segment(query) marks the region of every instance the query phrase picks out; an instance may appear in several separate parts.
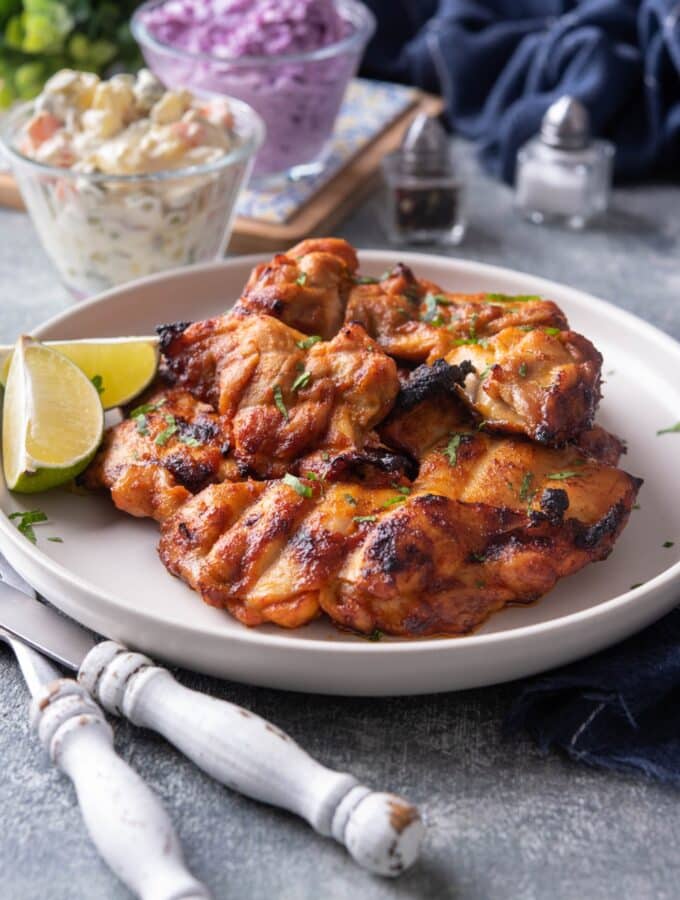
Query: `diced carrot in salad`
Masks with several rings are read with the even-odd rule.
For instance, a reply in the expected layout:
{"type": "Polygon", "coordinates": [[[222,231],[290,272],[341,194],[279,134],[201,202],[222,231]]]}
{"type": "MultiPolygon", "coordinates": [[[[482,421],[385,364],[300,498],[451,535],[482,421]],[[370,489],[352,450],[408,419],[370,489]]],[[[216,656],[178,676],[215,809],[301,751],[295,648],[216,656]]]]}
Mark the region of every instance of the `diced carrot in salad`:
{"type": "Polygon", "coordinates": [[[61,128],[63,123],[57,117],[47,111],[36,114],[27,125],[26,130],[26,134],[30,141],[35,146],[39,146],[51,137],[61,128]]]}

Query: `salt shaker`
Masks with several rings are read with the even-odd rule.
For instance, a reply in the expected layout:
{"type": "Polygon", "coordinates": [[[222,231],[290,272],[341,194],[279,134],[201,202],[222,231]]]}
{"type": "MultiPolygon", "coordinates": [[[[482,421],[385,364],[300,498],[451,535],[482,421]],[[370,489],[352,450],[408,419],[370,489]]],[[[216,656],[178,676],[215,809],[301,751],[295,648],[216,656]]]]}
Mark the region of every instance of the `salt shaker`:
{"type": "Polygon", "coordinates": [[[409,128],[399,149],[385,158],[381,164],[387,193],[384,218],[389,239],[395,243],[458,244],[464,236],[465,224],[462,183],[455,169],[449,138],[437,118],[423,113],[417,116],[409,128]]]}
{"type": "Polygon", "coordinates": [[[534,223],[553,222],[577,229],[582,228],[596,215],[607,209],[611,184],[614,147],[609,141],[591,139],[588,111],[581,102],[571,96],[563,96],[549,107],[543,118],[540,133],[523,145],[517,155],[515,206],[520,213],[534,223]]]}

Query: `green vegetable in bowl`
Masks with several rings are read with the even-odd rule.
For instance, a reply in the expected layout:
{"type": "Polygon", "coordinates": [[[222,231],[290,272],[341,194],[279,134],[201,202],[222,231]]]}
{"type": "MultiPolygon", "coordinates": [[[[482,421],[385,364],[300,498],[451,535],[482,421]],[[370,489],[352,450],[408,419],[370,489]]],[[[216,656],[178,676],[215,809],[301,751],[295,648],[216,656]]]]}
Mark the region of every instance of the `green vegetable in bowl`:
{"type": "Polygon", "coordinates": [[[58,70],[65,67],[107,74],[112,70],[134,70],[140,65],[141,57],[128,28],[129,18],[141,0],[102,0],[0,0],[0,108],[6,107],[16,100],[29,100],[40,92],[45,81],[58,70]]]}

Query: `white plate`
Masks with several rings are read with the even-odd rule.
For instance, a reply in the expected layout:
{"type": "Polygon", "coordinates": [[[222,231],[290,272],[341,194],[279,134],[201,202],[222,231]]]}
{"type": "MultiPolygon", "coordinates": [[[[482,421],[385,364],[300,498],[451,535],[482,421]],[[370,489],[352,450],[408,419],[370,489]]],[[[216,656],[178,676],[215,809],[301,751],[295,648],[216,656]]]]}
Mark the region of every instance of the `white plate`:
{"type": "MultiPolygon", "coordinates": [[[[104,497],[83,497],[60,491],[36,496],[13,496],[0,484],[0,547],[19,572],[62,610],[97,631],[171,663],[228,678],[273,687],[323,693],[374,695],[418,693],[468,688],[513,679],[570,661],[620,640],[670,610],[680,598],[680,433],[656,437],[656,431],[680,420],[680,346],[658,330],[615,307],[559,284],[500,268],[432,256],[362,252],[363,271],[376,274],[400,260],[413,265],[418,274],[455,290],[543,294],[562,305],[574,328],[588,335],[604,354],[607,382],[599,422],[629,440],[629,452],[623,463],[631,473],[645,478],[640,504],[610,558],[564,581],[537,605],[500,612],[474,635],[454,639],[387,640],[376,643],[339,633],[324,619],[290,633],[271,626],[248,630],[223,612],[202,604],[197,595],[165,571],[156,556],[157,527],[149,520],[136,520],[116,511],[104,497]],[[22,537],[6,516],[13,511],[40,507],[49,515],[50,525],[39,526],[37,548],[22,537]],[[46,541],[47,534],[64,538],[61,544],[46,541]],[[676,541],[672,548],[662,548],[666,540],[676,541]]],[[[256,258],[239,259],[157,276],[123,287],[73,308],[48,322],[35,333],[43,339],[144,334],[161,322],[202,318],[225,310],[238,295],[256,258]]]]}

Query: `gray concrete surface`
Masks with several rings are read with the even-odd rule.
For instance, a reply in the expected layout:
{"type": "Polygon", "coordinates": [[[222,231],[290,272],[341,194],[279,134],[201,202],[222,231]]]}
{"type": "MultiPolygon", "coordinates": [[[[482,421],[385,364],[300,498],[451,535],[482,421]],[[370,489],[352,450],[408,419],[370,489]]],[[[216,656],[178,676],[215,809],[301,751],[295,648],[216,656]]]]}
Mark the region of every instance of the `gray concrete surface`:
{"type": "MultiPolygon", "coordinates": [[[[349,769],[368,783],[404,793],[424,808],[430,831],[418,866],[394,883],[360,872],[339,847],[314,835],[294,817],[242,798],[214,784],[159,739],[119,723],[115,731],[118,749],[164,799],[179,831],[189,864],[221,900],[418,900],[422,898],[468,900],[556,900],[620,898],[640,900],[678,897],[679,870],[680,794],[646,780],[595,772],[554,755],[541,756],[527,740],[502,736],[503,715],[513,695],[513,685],[439,696],[383,700],[326,698],[258,689],[180,673],[182,682],[244,705],[280,724],[328,766],[349,769]]],[[[470,162],[470,235],[455,255],[506,265],[570,283],[616,302],[680,338],[680,188],[661,185],[617,190],[607,222],[581,235],[524,225],[511,212],[509,191],[481,176],[470,162]]],[[[86,837],[70,784],[51,767],[26,723],[27,694],[11,654],[0,645],[0,897],[15,900],[120,900],[128,896],[99,859],[86,837]]],[[[8,341],[69,303],[23,214],[0,210],[0,341],[8,341]]],[[[372,197],[336,231],[361,247],[386,246],[376,215],[379,203],[372,197]]]]}

